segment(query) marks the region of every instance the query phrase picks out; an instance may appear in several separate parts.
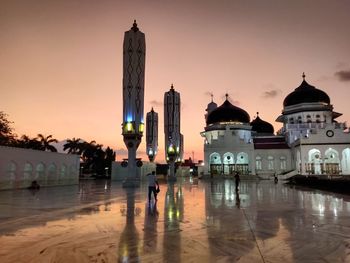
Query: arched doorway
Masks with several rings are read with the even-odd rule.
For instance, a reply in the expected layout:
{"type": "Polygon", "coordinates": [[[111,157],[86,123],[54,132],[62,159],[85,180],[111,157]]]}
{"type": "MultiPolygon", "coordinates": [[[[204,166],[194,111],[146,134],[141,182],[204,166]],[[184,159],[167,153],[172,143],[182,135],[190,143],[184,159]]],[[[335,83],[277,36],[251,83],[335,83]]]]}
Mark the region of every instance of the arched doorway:
{"type": "Polygon", "coordinates": [[[217,175],[222,173],[222,165],[221,158],[219,153],[213,152],[215,153],[210,154],[209,159],[209,167],[210,171],[209,171],[211,175],[217,175]]]}
{"type": "Polygon", "coordinates": [[[326,174],[329,175],[339,174],[339,163],[340,165],[339,155],[337,151],[334,149],[330,148],[328,149],[327,149],[325,153],[324,164],[324,169],[326,174]]]}
{"type": "Polygon", "coordinates": [[[320,150],[316,149],[310,149],[308,155],[308,162],[306,172],[309,174],[315,174],[319,175],[322,174],[322,168],[321,170],[322,165],[321,154],[320,150]]]}
{"type": "Polygon", "coordinates": [[[236,167],[236,171],[237,171],[241,174],[249,174],[249,161],[248,154],[244,152],[241,152],[237,154],[236,167]]]}
{"type": "Polygon", "coordinates": [[[342,173],[345,174],[350,174],[350,148],[347,148],[342,151],[342,173]]]}
{"type": "Polygon", "coordinates": [[[234,170],[234,155],[232,153],[228,152],[223,155],[223,173],[226,175],[232,174],[234,170]]]}

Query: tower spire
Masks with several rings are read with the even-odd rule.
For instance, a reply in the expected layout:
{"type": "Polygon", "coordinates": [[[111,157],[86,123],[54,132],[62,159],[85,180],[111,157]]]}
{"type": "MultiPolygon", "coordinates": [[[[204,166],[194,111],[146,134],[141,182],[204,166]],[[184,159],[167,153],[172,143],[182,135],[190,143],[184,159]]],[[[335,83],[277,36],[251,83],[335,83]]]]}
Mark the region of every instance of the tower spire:
{"type": "Polygon", "coordinates": [[[135,18],[133,25],[131,29],[135,32],[139,31],[139,28],[137,26],[136,20],[135,18]]]}
{"type": "Polygon", "coordinates": [[[229,97],[228,93],[225,94],[226,100],[228,100],[228,95],[229,97]]]}

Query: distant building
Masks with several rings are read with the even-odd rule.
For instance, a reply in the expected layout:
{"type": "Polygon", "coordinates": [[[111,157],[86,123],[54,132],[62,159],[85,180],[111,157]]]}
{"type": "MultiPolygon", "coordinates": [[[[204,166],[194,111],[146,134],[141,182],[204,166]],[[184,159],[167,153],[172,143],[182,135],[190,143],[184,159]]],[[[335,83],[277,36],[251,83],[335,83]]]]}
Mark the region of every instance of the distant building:
{"type": "Polygon", "coordinates": [[[151,111],[147,113],[146,118],[146,153],[148,157],[150,162],[153,162],[158,152],[158,113],[156,113],[152,107],[151,111]]]}
{"type": "Polygon", "coordinates": [[[284,99],[282,114],[275,120],[284,124],[275,136],[273,126],[260,118],[259,113],[252,122],[248,113],[244,110],[230,103],[227,96],[223,104],[219,107],[212,101],[208,104],[206,117],[206,127],[201,134],[204,139],[204,174],[214,176],[230,175],[237,171],[242,174],[267,176],[275,174],[312,174],[319,175],[323,174],[332,175],[343,174],[350,175],[350,134],[344,131],[346,128],[345,123],[338,123],[335,119],[343,114],[334,111],[327,94],[307,83],[303,73],[303,82],[284,99]]]}

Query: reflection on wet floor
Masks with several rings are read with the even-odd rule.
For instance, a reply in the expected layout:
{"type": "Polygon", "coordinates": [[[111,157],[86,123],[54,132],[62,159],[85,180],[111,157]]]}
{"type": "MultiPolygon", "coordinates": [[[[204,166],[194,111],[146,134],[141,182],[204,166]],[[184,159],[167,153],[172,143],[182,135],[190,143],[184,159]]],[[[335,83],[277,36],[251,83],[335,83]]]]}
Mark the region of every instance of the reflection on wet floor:
{"type": "Polygon", "coordinates": [[[44,188],[36,192],[26,190],[8,191],[0,192],[0,262],[219,262],[350,262],[350,197],[318,191],[292,188],[269,181],[242,181],[237,192],[233,180],[201,181],[195,178],[179,178],[177,183],[161,184],[158,201],[147,202],[147,186],[142,184],[139,189],[123,189],[117,182],[86,181],[77,186],[44,188]]]}

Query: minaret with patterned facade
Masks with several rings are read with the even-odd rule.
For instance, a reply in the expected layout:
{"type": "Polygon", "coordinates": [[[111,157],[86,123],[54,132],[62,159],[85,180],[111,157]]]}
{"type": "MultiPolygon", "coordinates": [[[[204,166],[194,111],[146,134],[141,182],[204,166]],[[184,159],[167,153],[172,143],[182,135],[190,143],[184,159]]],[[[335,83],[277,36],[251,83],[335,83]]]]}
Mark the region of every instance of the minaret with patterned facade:
{"type": "Polygon", "coordinates": [[[122,134],[124,138],[124,142],[128,150],[128,174],[123,184],[126,187],[131,187],[138,186],[140,178],[139,179],[136,173],[136,166],[142,165],[141,161],[136,163],[136,152],[143,136],[144,124],[144,91],[145,69],[145,54],[146,50],[145,41],[145,35],[138,28],[135,20],[131,29],[125,32],[123,47],[123,115],[122,134]]]}
{"type": "Polygon", "coordinates": [[[169,180],[176,180],[175,173],[175,162],[178,161],[181,156],[181,151],[182,147],[181,145],[180,120],[180,96],[179,92],[176,92],[172,84],[170,91],[164,93],[164,122],[165,144],[165,154],[166,160],[169,165],[169,180]]]}
{"type": "Polygon", "coordinates": [[[158,152],[158,113],[154,111],[153,106],[151,110],[151,111],[147,113],[146,122],[146,152],[151,163],[152,162],[153,162],[158,152]]]}

